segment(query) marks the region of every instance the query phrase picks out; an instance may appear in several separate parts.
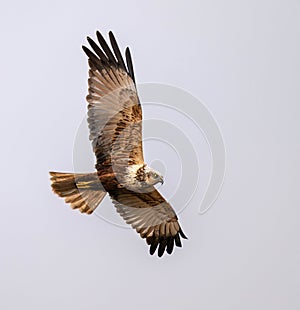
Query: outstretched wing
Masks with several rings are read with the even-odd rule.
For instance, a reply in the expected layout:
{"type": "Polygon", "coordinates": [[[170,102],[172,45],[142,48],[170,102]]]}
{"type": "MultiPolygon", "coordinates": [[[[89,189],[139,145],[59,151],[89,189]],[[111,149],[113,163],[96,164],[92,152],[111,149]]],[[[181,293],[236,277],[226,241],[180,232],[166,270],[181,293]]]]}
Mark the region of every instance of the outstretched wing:
{"type": "Polygon", "coordinates": [[[158,256],[161,257],[165,251],[169,254],[171,254],[175,243],[176,246],[181,247],[181,241],[180,237],[187,238],[184,234],[179,224],[176,214],[171,206],[160,194],[153,186],[152,192],[142,193],[133,192],[125,188],[121,188],[109,193],[118,212],[128,224],[129,224],[139,233],[142,238],[146,238],[147,245],[150,245],[150,254],[153,255],[158,247],[158,256]]]}
{"type": "Polygon", "coordinates": [[[99,45],[95,43],[89,36],[87,39],[93,50],[93,52],[83,45],[83,49],[89,58],[89,93],[87,97],[88,104],[88,121],[90,132],[90,137],[97,160],[97,169],[101,169],[102,165],[109,165],[114,164],[124,168],[129,164],[140,164],[144,163],[142,145],[142,112],[137,93],[136,88],[132,63],[130,52],[128,48],[126,50],[126,66],[120,51],[112,32],[108,32],[112,49],[110,48],[98,30],[96,33],[99,45]]]}

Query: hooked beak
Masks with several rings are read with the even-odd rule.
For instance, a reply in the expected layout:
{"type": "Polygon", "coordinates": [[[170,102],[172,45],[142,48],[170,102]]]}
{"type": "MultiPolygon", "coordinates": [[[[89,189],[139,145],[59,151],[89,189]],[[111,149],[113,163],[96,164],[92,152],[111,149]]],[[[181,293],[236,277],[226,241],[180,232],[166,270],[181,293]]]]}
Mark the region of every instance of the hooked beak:
{"type": "Polygon", "coordinates": [[[163,185],[164,184],[164,180],[162,176],[160,179],[160,183],[163,185]]]}

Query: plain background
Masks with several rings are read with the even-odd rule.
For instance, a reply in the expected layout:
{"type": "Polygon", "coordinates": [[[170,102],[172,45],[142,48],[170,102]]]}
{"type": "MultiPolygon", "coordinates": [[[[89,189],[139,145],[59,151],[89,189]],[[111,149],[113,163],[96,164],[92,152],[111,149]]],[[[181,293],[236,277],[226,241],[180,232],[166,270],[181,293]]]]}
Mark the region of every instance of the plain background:
{"type": "Polygon", "coordinates": [[[1,135],[0,298],[0,309],[154,309],[286,309],[295,310],[300,308],[299,147],[300,135],[299,120],[300,44],[300,2],[295,0],[229,1],[28,1],[2,2],[0,6],[1,44],[1,135]],[[171,256],[160,259],[148,255],[148,248],[134,231],[116,227],[94,217],[82,216],[68,207],[49,190],[48,170],[71,171],[74,136],[86,110],[84,99],[87,87],[87,63],[80,46],[85,43],[86,34],[93,36],[97,28],[105,34],[109,29],[114,31],[121,46],[131,45],[138,82],[166,83],[183,88],[202,100],[211,110],[223,133],[227,151],[227,172],[222,192],[213,207],[204,215],[197,215],[198,205],[191,206],[179,216],[189,240],[171,256]]]}

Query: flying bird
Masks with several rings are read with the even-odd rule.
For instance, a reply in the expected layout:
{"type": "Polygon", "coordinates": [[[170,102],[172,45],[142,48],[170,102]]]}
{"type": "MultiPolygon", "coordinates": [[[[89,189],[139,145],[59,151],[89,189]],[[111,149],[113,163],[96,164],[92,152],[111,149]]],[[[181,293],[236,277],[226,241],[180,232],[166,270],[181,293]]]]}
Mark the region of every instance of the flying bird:
{"type": "Polygon", "coordinates": [[[110,47],[99,31],[96,31],[97,43],[88,36],[87,40],[91,48],[82,47],[88,58],[89,69],[88,92],[86,99],[88,103],[88,123],[92,145],[96,158],[95,173],[70,173],[50,172],[52,189],[59,196],[64,198],[66,203],[70,204],[73,209],[78,209],[81,213],[92,214],[97,207],[108,193],[117,211],[125,221],[135,229],[150,247],[151,256],[157,251],[159,258],[166,252],[172,254],[174,246],[181,247],[181,238],[187,239],[180,226],[175,211],[154,186],[158,183],[163,183],[163,176],[144,162],[142,139],[142,109],[137,92],[132,60],[128,46],[125,52],[125,63],[113,33],[109,32],[110,47]]]}

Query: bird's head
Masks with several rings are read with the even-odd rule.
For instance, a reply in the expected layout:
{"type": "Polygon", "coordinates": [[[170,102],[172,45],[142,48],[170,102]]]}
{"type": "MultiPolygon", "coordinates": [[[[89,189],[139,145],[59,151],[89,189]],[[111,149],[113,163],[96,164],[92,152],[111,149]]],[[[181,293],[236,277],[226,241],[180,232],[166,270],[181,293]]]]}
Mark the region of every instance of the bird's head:
{"type": "Polygon", "coordinates": [[[144,188],[147,188],[156,184],[159,183],[163,184],[164,182],[163,175],[145,164],[141,165],[135,165],[129,166],[128,171],[128,176],[132,176],[132,178],[133,182],[128,182],[126,183],[136,184],[136,186],[144,188]]]}
{"type": "Polygon", "coordinates": [[[149,185],[154,185],[158,183],[164,184],[164,179],[162,174],[155,170],[150,167],[145,166],[145,176],[146,174],[145,182],[149,185]]]}

